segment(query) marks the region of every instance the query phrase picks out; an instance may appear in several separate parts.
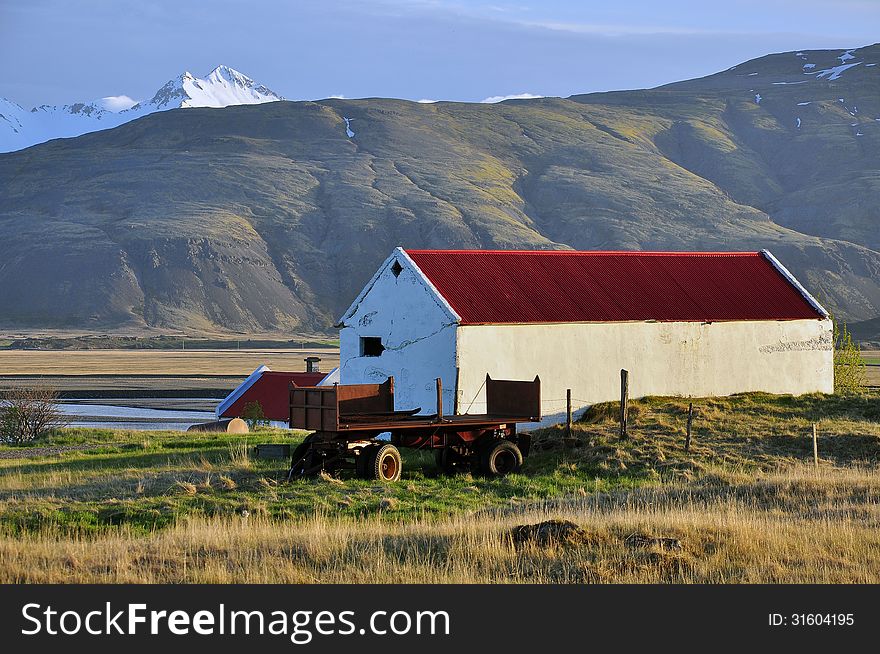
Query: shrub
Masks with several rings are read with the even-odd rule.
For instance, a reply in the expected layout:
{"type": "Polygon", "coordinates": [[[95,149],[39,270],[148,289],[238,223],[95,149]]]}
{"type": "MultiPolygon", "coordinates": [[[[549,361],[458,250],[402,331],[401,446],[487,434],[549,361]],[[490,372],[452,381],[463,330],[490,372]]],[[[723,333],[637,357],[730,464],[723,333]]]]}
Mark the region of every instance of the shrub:
{"type": "Polygon", "coordinates": [[[53,388],[42,386],[15,387],[6,392],[5,397],[0,403],[0,440],[9,443],[22,443],[29,442],[67,424],[57,405],[58,395],[53,388]]]}
{"type": "Polygon", "coordinates": [[[858,392],[863,387],[866,376],[865,364],[858,344],[854,342],[845,322],[834,320],[833,324],[834,360],[834,383],[835,393],[851,393],[858,392]]]}
{"type": "Polygon", "coordinates": [[[248,423],[250,430],[254,430],[257,426],[270,424],[259,401],[254,401],[245,405],[241,417],[243,419],[248,423]]]}

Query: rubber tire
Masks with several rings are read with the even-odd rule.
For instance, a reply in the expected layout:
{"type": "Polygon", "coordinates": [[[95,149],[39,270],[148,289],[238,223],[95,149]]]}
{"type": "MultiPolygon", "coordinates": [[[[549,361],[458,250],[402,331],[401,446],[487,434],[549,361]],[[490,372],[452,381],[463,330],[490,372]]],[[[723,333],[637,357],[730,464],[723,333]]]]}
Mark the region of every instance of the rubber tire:
{"type": "Polygon", "coordinates": [[[368,468],[370,478],[376,480],[388,483],[397,481],[400,479],[402,467],[402,459],[399,451],[394,445],[386,444],[376,448],[369,460],[371,464],[368,468]],[[388,474],[390,468],[393,473],[388,474]]]}
{"type": "Polygon", "coordinates": [[[480,460],[480,469],[483,474],[490,477],[502,477],[508,474],[520,472],[523,461],[522,453],[515,443],[502,439],[498,439],[489,442],[481,451],[480,460]]]}
{"type": "Polygon", "coordinates": [[[437,467],[444,475],[454,475],[457,471],[455,461],[457,457],[457,453],[448,448],[434,448],[434,460],[437,467]]]}
{"type": "Polygon", "coordinates": [[[309,467],[308,465],[308,461],[302,461],[300,460],[309,448],[309,442],[311,438],[311,433],[293,450],[291,457],[291,472],[298,475],[298,472],[293,470],[293,466],[296,465],[298,470],[303,470],[309,467]]]}
{"type": "Polygon", "coordinates": [[[373,464],[374,455],[377,448],[375,445],[369,445],[364,447],[356,458],[355,467],[357,477],[363,479],[371,479],[372,477],[371,468],[373,464]]]}

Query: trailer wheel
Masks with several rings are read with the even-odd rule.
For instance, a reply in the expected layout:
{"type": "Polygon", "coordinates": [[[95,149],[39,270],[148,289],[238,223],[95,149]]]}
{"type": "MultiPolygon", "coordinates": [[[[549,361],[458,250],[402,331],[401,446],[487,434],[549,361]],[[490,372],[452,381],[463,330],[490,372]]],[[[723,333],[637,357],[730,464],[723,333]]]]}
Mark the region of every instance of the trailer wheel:
{"type": "Polygon", "coordinates": [[[371,464],[368,468],[371,478],[377,480],[385,482],[393,482],[400,479],[402,464],[401,456],[399,451],[394,445],[386,444],[374,449],[372,453],[371,460],[371,464]]]}
{"type": "Polygon", "coordinates": [[[375,445],[369,445],[361,449],[360,453],[356,457],[355,464],[356,474],[357,478],[368,479],[372,478],[373,455],[374,455],[377,448],[375,445]]]}
{"type": "Polygon", "coordinates": [[[443,447],[434,449],[434,458],[436,466],[446,475],[452,475],[456,473],[457,469],[457,464],[461,462],[459,455],[449,447],[443,447]]]}
{"type": "Polygon", "coordinates": [[[310,447],[311,433],[294,450],[291,456],[291,467],[288,475],[288,479],[292,476],[301,476],[304,471],[309,467],[306,454],[308,453],[310,447]]]}
{"type": "Polygon", "coordinates": [[[480,468],[484,475],[495,477],[502,477],[508,474],[520,472],[523,461],[523,456],[517,445],[510,441],[502,439],[498,439],[489,442],[482,450],[480,460],[480,468]]]}

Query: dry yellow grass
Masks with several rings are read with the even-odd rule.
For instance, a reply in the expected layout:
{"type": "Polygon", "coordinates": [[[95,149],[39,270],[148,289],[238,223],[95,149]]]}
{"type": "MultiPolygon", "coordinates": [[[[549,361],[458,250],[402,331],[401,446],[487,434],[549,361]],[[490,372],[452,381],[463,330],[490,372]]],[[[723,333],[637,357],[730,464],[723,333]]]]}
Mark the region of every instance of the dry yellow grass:
{"type": "Polygon", "coordinates": [[[304,370],[304,357],[312,355],[322,357],[321,368],[328,371],[339,365],[339,352],[336,348],[306,349],[205,350],[81,350],[59,351],[25,350],[0,350],[0,368],[4,375],[91,375],[102,374],[125,375],[147,374],[224,375],[248,375],[262,363],[276,370],[299,371],[304,370]]]}
{"type": "Polygon", "coordinates": [[[396,523],[376,518],[353,520],[320,515],[291,521],[273,521],[255,515],[182,521],[173,527],[144,536],[123,529],[93,537],[65,536],[51,530],[0,539],[0,582],[225,583],[507,583],[530,582],[577,583],[880,583],[880,473],[874,469],[829,469],[818,472],[803,466],[787,470],[753,477],[713,477],[699,483],[670,485],[570,498],[524,507],[464,514],[438,522],[427,519],[396,523]],[[550,518],[572,519],[587,531],[582,543],[572,546],[515,546],[506,535],[513,526],[550,518]],[[633,534],[670,537],[681,541],[682,551],[668,551],[658,546],[632,547],[624,541],[633,534]]]}

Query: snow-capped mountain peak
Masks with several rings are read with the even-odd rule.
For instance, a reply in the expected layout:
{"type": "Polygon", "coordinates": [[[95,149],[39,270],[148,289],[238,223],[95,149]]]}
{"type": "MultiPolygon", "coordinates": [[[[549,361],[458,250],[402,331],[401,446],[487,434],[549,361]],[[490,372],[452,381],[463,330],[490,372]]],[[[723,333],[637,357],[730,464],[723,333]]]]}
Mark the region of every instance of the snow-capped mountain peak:
{"type": "Polygon", "coordinates": [[[209,107],[221,107],[244,104],[256,104],[280,100],[282,97],[238,71],[222,64],[217,67],[204,79],[197,77],[188,71],[168,82],[159,90],[149,102],[131,108],[131,112],[142,112],[146,109],[154,111],[176,108],[209,107]]]}
{"type": "Polygon", "coordinates": [[[252,79],[232,68],[221,64],[213,69],[207,77],[208,80],[215,83],[235,83],[246,86],[252,86],[256,83],[252,79]]]}
{"type": "Polygon", "coordinates": [[[127,96],[110,96],[91,102],[62,105],[41,105],[28,112],[12,101],[0,97],[0,152],[14,151],[55,138],[76,136],[90,132],[113,127],[154,112],[181,108],[208,107],[218,108],[234,105],[262,103],[283,100],[281,96],[231,67],[219,65],[203,79],[187,71],[166,83],[147,101],[134,104],[127,96]]]}

